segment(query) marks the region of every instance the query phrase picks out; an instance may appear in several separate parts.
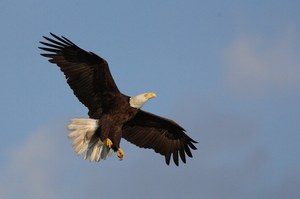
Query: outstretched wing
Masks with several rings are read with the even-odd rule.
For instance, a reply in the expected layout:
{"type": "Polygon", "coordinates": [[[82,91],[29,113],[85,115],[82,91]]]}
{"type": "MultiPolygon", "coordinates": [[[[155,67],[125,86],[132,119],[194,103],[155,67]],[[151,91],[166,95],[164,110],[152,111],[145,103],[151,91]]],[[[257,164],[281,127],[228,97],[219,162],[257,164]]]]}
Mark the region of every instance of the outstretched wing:
{"type": "Polygon", "coordinates": [[[165,156],[165,162],[169,165],[171,156],[172,154],[174,162],[178,167],[179,163],[179,156],[184,163],[186,163],[186,153],[189,157],[193,157],[190,149],[197,150],[193,143],[198,143],[185,134],[185,130],[173,121],[150,113],[141,110],[135,117],[124,126],[123,131],[122,137],[134,144],[140,147],[145,148],[152,148],[156,152],[161,154],[165,156]]]}
{"type": "Polygon", "coordinates": [[[108,64],[104,59],[91,52],[88,52],[80,48],[65,37],[59,37],[51,33],[53,39],[43,36],[49,42],[39,42],[46,47],[39,47],[39,48],[48,52],[40,55],[49,58],[49,63],[50,62],[58,65],[65,76],[69,85],[81,103],[83,103],[89,110],[89,116],[93,118],[98,117],[102,110],[102,105],[106,99],[120,92],[111,75],[108,64]]]}

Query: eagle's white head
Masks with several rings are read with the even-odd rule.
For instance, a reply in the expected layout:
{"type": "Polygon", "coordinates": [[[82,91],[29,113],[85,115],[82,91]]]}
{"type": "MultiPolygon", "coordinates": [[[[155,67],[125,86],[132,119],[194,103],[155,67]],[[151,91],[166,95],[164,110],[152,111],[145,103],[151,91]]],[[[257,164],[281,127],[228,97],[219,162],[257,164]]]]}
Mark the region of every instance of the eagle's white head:
{"type": "Polygon", "coordinates": [[[130,98],[129,102],[131,107],[135,108],[139,108],[138,109],[142,107],[149,99],[156,97],[156,94],[152,92],[148,93],[144,93],[130,98]]]}

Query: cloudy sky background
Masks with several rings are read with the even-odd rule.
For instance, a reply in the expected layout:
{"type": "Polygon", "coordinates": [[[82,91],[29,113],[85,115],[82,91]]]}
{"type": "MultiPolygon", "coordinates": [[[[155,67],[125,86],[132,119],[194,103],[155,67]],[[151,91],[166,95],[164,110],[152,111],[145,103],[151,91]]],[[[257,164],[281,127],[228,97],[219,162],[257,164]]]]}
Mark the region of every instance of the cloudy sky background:
{"type": "Polygon", "coordinates": [[[1,92],[0,114],[1,126],[0,165],[0,198],[7,199],[27,198],[31,199],[121,198],[204,198],[208,199],[239,198],[282,198],[297,199],[300,194],[300,59],[300,1],[218,1],[143,1],[139,0],[123,1],[52,1],[47,3],[36,0],[20,1],[2,0],[0,4],[1,46],[0,88],[1,92]],[[83,48],[99,54],[109,62],[114,79],[124,93],[134,95],[147,91],[155,91],[159,96],[148,103],[143,109],[175,120],[186,128],[190,136],[199,142],[193,159],[188,159],[188,164],[165,166],[164,158],[148,150],[140,149],[123,140],[122,145],[127,157],[121,163],[115,156],[99,164],[92,164],[77,157],[72,150],[66,127],[72,117],[87,117],[87,111],[73,95],[60,71],[39,55],[38,43],[44,35],[49,36],[50,31],[59,35],[64,35],[83,48]]]}

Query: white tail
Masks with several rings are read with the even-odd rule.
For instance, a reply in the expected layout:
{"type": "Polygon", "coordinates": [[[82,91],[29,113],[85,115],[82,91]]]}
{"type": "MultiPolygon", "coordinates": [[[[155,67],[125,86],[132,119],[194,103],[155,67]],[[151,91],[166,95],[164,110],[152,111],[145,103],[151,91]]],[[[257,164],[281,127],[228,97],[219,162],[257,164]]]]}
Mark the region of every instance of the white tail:
{"type": "Polygon", "coordinates": [[[68,136],[69,138],[74,139],[73,143],[74,151],[79,155],[83,154],[84,153],[83,159],[88,159],[88,157],[91,162],[95,161],[99,162],[101,158],[102,159],[106,159],[107,156],[112,156],[113,152],[113,150],[108,148],[106,144],[102,142],[100,138],[98,136],[94,136],[96,129],[97,131],[98,125],[98,120],[85,118],[75,118],[71,120],[71,124],[69,126],[68,124],[68,129],[72,131],[68,136]]]}

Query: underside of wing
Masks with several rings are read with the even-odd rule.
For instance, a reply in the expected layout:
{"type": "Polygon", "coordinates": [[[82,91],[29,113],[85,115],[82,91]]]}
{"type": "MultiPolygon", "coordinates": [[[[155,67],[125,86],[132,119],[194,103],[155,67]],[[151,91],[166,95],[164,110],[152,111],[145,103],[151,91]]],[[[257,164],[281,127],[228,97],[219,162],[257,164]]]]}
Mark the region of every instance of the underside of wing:
{"type": "Polygon", "coordinates": [[[174,163],[178,166],[179,164],[179,157],[181,158],[182,162],[186,163],[186,155],[193,157],[190,149],[197,150],[193,143],[198,143],[185,134],[185,130],[173,121],[144,111],[140,111],[132,120],[125,125],[123,129],[123,133],[122,137],[134,144],[140,147],[145,148],[149,148],[154,149],[154,151],[161,154],[165,156],[166,164],[170,163],[171,156],[173,156],[174,163]]]}
{"type": "Polygon", "coordinates": [[[89,116],[96,119],[100,113],[101,115],[101,107],[105,100],[109,100],[110,97],[119,92],[118,88],[115,83],[110,72],[108,64],[104,59],[91,52],[88,52],[80,48],[65,37],[59,37],[51,33],[53,38],[44,37],[48,42],[39,42],[45,46],[39,48],[47,52],[41,55],[48,58],[51,63],[57,64],[65,76],[69,85],[81,103],[83,103],[89,110],[89,116]]]}

